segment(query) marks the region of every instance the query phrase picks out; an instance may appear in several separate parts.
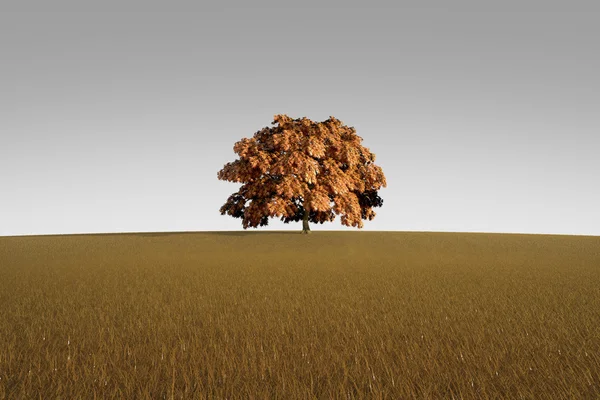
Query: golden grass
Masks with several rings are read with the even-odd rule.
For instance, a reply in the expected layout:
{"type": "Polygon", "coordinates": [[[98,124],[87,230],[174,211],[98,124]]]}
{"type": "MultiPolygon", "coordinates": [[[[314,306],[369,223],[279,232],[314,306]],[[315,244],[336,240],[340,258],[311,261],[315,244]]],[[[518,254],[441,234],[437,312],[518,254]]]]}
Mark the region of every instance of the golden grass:
{"type": "Polygon", "coordinates": [[[242,398],[297,399],[328,398],[583,399],[600,398],[600,237],[535,235],[394,232],[282,232],[226,232],[0,237],[0,398],[128,398],[242,398]]]}

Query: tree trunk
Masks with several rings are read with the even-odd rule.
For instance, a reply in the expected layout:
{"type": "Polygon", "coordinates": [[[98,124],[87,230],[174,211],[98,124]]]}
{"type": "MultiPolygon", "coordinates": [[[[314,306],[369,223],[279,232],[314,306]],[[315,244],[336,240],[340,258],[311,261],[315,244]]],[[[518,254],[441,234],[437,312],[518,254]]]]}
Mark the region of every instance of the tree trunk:
{"type": "Polygon", "coordinates": [[[312,231],[310,231],[309,222],[308,220],[310,211],[308,208],[308,206],[305,206],[305,211],[303,217],[303,228],[302,233],[304,234],[308,234],[312,231]]]}

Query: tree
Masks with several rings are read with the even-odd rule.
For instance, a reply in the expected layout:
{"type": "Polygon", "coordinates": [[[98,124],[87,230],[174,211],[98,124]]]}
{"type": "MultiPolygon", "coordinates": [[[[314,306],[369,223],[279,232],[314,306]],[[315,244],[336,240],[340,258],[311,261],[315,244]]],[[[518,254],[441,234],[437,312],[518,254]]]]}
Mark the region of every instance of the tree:
{"type": "Polygon", "coordinates": [[[379,188],[388,186],[382,169],[374,164],[376,155],[360,144],[362,140],[353,127],[348,127],[332,116],[326,121],[316,123],[306,118],[293,119],[284,114],[274,115],[273,127],[266,127],[256,132],[253,138],[237,141],[233,148],[239,159],[226,164],[217,174],[219,180],[244,183],[238,192],[232,194],[220,209],[221,216],[226,214],[242,219],[243,228],[266,226],[270,217],[280,217],[284,223],[303,221],[303,233],[310,233],[309,222],[322,223],[334,220],[336,215],[341,215],[341,223],[346,226],[363,227],[362,219],[372,220],[376,214],[372,208],[382,206],[383,201],[378,194],[379,188]]]}

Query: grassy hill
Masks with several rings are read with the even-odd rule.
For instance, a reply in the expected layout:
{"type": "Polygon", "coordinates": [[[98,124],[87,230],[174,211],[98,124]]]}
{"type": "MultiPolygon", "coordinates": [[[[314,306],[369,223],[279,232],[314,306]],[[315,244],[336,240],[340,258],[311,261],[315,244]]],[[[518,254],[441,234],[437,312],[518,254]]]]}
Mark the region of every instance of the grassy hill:
{"type": "Polygon", "coordinates": [[[313,231],[310,236],[288,231],[145,233],[0,237],[0,398],[186,398],[473,398],[599,398],[600,390],[600,237],[508,234],[345,231],[313,231]]]}

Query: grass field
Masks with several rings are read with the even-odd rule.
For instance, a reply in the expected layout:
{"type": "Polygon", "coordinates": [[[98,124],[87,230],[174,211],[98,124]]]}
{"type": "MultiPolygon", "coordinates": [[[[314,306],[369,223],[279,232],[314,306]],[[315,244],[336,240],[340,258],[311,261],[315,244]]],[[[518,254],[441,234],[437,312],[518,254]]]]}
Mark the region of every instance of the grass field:
{"type": "Polygon", "coordinates": [[[344,231],[313,231],[310,236],[294,232],[250,231],[246,232],[220,232],[0,237],[0,398],[19,399],[165,398],[324,399],[378,398],[401,399],[600,399],[600,237],[539,235],[344,231]]]}

